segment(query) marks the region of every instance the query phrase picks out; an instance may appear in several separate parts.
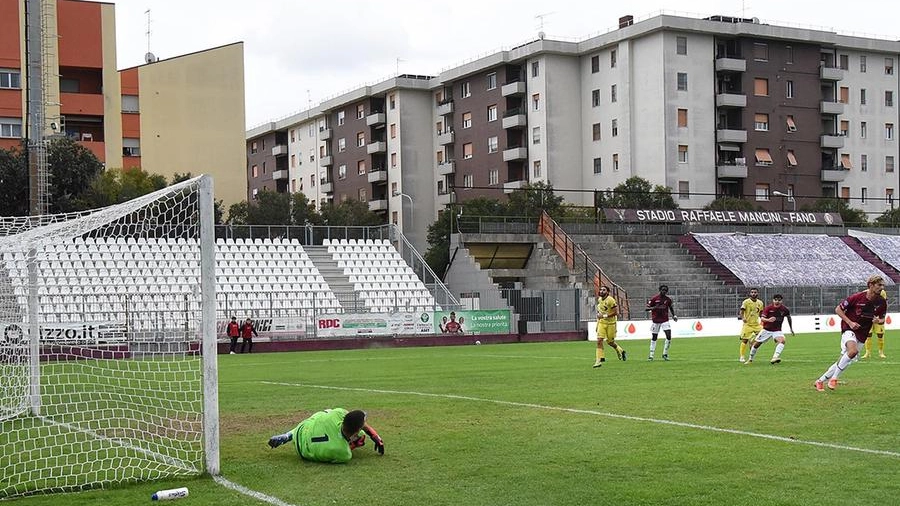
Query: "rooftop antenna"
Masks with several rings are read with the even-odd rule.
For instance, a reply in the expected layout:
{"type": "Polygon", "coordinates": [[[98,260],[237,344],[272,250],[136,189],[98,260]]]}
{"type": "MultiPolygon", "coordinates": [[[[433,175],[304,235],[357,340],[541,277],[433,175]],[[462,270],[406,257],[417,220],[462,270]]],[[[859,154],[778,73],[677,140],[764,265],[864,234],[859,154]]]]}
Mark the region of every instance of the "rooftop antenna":
{"type": "Polygon", "coordinates": [[[544,18],[550,15],[554,14],[554,12],[548,12],[536,15],[535,18],[539,20],[539,30],[538,35],[539,39],[543,40],[546,35],[544,31],[544,18]]]}
{"type": "Polygon", "coordinates": [[[401,61],[402,62],[403,62],[407,61],[402,59],[398,57],[396,59],[396,69],[395,67],[396,76],[399,76],[400,74],[399,69],[401,61]]]}
{"type": "Polygon", "coordinates": [[[145,55],[145,63],[152,63],[157,61],[156,57],[151,51],[151,9],[148,8],[145,12],[147,19],[147,28],[146,32],[147,42],[147,52],[145,55]]]}

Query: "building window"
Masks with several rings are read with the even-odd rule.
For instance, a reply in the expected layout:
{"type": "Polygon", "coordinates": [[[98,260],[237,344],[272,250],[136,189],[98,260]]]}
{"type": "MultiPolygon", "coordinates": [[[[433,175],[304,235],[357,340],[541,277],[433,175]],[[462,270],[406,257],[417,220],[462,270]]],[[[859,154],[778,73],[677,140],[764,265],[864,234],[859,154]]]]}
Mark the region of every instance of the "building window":
{"type": "Polygon", "coordinates": [[[290,164],[291,168],[296,168],[296,156],[295,154],[291,154],[290,157],[290,164]]]}
{"type": "Polygon", "coordinates": [[[678,145],[678,163],[688,163],[688,145],[678,145]]]}
{"type": "Polygon", "coordinates": [[[463,146],[463,153],[464,159],[471,159],[473,156],[473,144],[471,143],[465,143],[463,146]]]}
{"type": "Polygon", "coordinates": [[[594,89],[596,90],[592,90],[592,107],[598,107],[600,104],[600,90],[598,89],[594,89]]]}
{"type": "Polygon", "coordinates": [[[444,152],[442,151],[437,151],[436,154],[436,160],[439,165],[443,163],[444,161],[444,152]]]}
{"type": "Polygon", "coordinates": [[[865,88],[861,88],[860,91],[860,104],[862,105],[866,105],[867,103],[867,92],[865,88]]]}
{"type": "Polygon", "coordinates": [[[867,159],[867,155],[865,154],[861,154],[860,157],[860,171],[862,172],[866,172],[868,167],[867,159]]]}
{"type": "Polygon", "coordinates": [[[614,49],[610,51],[610,67],[614,69],[617,65],[617,50],[614,49]]]}
{"type": "Polygon", "coordinates": [[[888,57],[884,59],[884,70],[886,75],[893,75],[894,73],[894,62],[893,58],[888,57]]]}
{"type": "Polygon", "coordinates": [[[489,172],[489,185],[493,186],[494,185],[498,185],[499,183],[499,170],[495,169],[491,169],[489,172]]]}
{"type": "Polygon", "coordinates": [[[465,174],[463,177],[463,186],[467,188],[472,188],[474,185],[474,178],[472,174],[465,174]]]}
{"type": "Polygon", "coordinates": [[[894,188],[886,188],[885,191],[885,197],[893,209],[894,192],[894,188]]]}
{"type": "Polygon", "coordinates": [[[357,119],[361,119],[365,117],[365,107],[362,103],[357,106],[357,119]]]}
{"type": "Polygon", "coordinates": [[[768,45],[764,43],[753,43],[753,56],[754,60],[759,61],[768,61],[768,45]]]}
{"type": "Polygon", "coordinates": [[[466,98],[471,96],[471,89],[470,84],[468,81],[460,84],[460,94],[461,98],[466,98]]]}
{"type": "Polygon", "coordinates": [[[296,137],[295,133],[295,129],[291,129],[290,132],[290,142],[293,143],[295,142],[296,137]]]}
{"type": "Polygon", "coordinates": [[[344,138],[339,138],[338,141],[338,151],[340,152],[344,152],[346,148],[346,139],[344,138]]]}
{"type": "Polygon", "coordinates": [[[267,172],[267,164],[264,160],[262,163],[262,174],[266,174],[267,172]]]}
{"type": "Polygon", "coordinates": [[[297,190],[296,179],[291,179],[291,191],[292,193],[296,193],[297,190]]]}
{"type": "Polygon", "coordinates": [[[600,174],[602,169],[602,159],[598,157],[593,159],[593,173],[596,174],[600,174]]]}
{"type": "MultiPolygon", "coordinates": [[[[764,78],[754,78],[754,96],[768,96],[768,79],[764,78]]],[[[792,83],[789,87],[790,96],[793,96],[793,88],[792,83]]]]}
{"type": "Polygon", "coordinates": [[[889,173],[893,173],[894,171],[894,156],[890,155],[889,155],[885,157],[885,172],[889,173]]]}
{"type": "Polygon", "coordinates": [[[840,163],[842,168],[846,170],[851,170],[852,168],[852,164],[850,156],[850,154],[845,153],[841,153],[841,161],[840,163]]]}
{"type": "Polygon", "coordinates": [[[755,193],[756,201],[769,201],[770,197],[769,190],[769,183],[757,183],[755,189],[755,193]]]}
{"type": "Polygon", "coordinates": [[[860,73],[866,73],[867,67],[867,58],[864,54],[859,57],[859,63],[860,67],[859,69],[860,73]]]}
{"type": "Polygon", "coordinates": [[[345,164],[341,164],[338,169],[338,180],[342,180],[346,178],[347,169],[345,164]]]}
{"type": "Polygon", "coordinates": [[[397,154],[396,152],[392,152],[390,158],[391,167],[394,168],[397,166],[397,154]]]}
{"type": "Polygon", "coordinates": [[[867,122],[863,121],[860,124],[860,134],[861,138],[866,138],[867,130],[867,122]]]}
{"type": "Polygon", "coordinates": [[[688,86],[688,74],[680,72],[677,75],[677,90],[682,91],[686,91],[688,86]]]}
{"type": "Polygon", "coordinates": [[[397,226],[399,217],[398,216],[399,213],[396,211],[392,211],[392,223],[397,226]]]}
{"type": "Polygon", "coordinates": [[[253,141],[251,142],[250,153],[252,154],[256,154],[258,151],[258,146],[257,141],[253,141]]]}
{"type": "Polygon", "coordinates": [[[338,111],[337,116],[337,126],[341,126],[345,124],[345,111],[338,111]]]}
{"type": "Polygon", "coordinates": [[[847,120],[841,120],[840,125],[840,135],[843,136],[849,136],[849,126],[850,122],[847,120]]]}
{"type": "Polygon", "coordinates": [[[843,187],[842,186],[840,194],[841,192],[840,198],[845,200],[849,200],[850,198],[850,188],[848,187],[843,187]]]}
{"type": "Polygon", "coordinates": [[[365,133],[363,132],[358,132],[357,137],[357,146],[360,147],[365,146],[365,133]]]}
{"type": "Polygon", "coordinates": [[[681,128],[686,128],[688,125],[688,110],[680,107],[677,111],[677,126],[681,128]]]}
{"type": "Polygon", "coordinates": [[[755,120],[754,127],[756,131],[769,131],[769,115],[762,113],[755,113],[755,120]]]}
{"type": "Polygon", "coordinates": [[[357,163],[358,175],[365,175],[367,171],[366,162],[365,160],[359,160],[357,163]]]}
{"type": "Polygon", "coordinates": [[[596,55],[591,58],[591,72],[594,73],[598,73],[599,71],[600,63],[599,59],[600,61],[599,55],[596,55]]]}
{"type": "Polygon", "coordinates": [[[0,118],[0,138],[22,138],[22,120],[18,118],[0,118]]]}
{"type": "Polygon", "coordinates": [[[534,78],[539,76],[539,70],[540,66],[539,65],[539,61],[536,61],[531,63],[531,77],[534,78]]]}
{"type": "Polygon", "coordinates": [[[786,98],[794,98],[794,84],[792,80],[787,80],[786,83],[786,98]]]}
{"type": "Polygon", "coordinates": [[[617,102],[617,85],[613,84],[612,86],[611,84],[611,102],[613,103],[617,102]]]}
{"type": "Polygon", "coordinates": [[[362,188],[358,189],[358,200],[362,202],[367,202],[368,200],[367,189],[365,188],[362,188]]]}
{"type": "Polygon", "coordinates": [[[616,137],[618,134],[618,123],[617,119],[612,119],[611,122],[611,133],[612,137],[616,137]]]}
{"type": "Polygon", "coordinates": [[[689,181],[679,181],[678,186],[679,200],[686,200],[690,198],[690,188],[689,181]]]}
{"type": "Polygon", "coordinates": [[[492,136],[487,139],[488,154],[489,153],[496,153],[498,150],[498,137],[496,136],[492,136]]]}
{"type": "Polygon", "coordinates": [[[687,38],[683,36],[677,36],[676,39],[676,53],[679,55],[687,55],[687,38]]]}
{"type": "Polygon", "coordinates": [[[392,123],[389,127],[389,134],[391,139],[397,138],[396,137],[396,124],[392,123]]]}
{"type": "Polygon", "coordinates": [[[893,140],[894,136],[894,127],[893,123],[886,123],[885,126],[885,139],[888,140],[893,140]]]}
{"type": "Polygon", "coordinates": [[[533,162],[533,178],[538,178],[542,177],[541,174],[541,161],[538,160],[533,162]]]}
{"type": "MultiPolygon", "coordinates": [[[[139,97],[136,95],[122,95],[122,113],[139,113],[139,97]]],[[[3,88],[2,83],[2,71],[0,71],[0,88],[3,88]]]]}
{"type": "Polygon", "coordinates": [[[839,90],[839,102],[846,104],[850,103],[849,102],[849,87],[840,87],[839,90]]]}
{"type": "Polygon", "coordinates": [[[768,166],[772,164],[772,159],[768,148],[759,148],[755,150],[756,164],[762,166],[768,166]]]}
{"type": "Polygon", "coordinates": [[[612,155],[613,165],[613,170],[618,172],[619,168],[619,156],[618,154],[614,154],[612,155]]]}
{"type": "Polygon", "coordinates": [[[495,73],[489,73],[487,76],[487,88],[488,90],[492,90],[496,88],[497,86],[497,74],[495,73]]]}
{"type": "MultiPolygon", "coordinates": [[[[13,89],[21,89],[21,74],[19,70],[11,69],[0,69],[0,88],[13,89]]],[[[123,104],[123,112],[125,112],[124,102],[123,104]]],[[[124,101],[124,95],[123,97],[123,103],[124,101]]]]}
{"type": "Polygon", "coordinates": [[[786,121],[787,131],[792,133],[797,131],[797,129],[795,121],[793,115],[787,115],[786,117],[786,121]]]}
{"type": "Polygon", "coordinates": [[[251,168],[251,176],[252,178],[256,178],[259,176],[258,165],[253,164],[251,168]]]}
{"type": "Polygon", "coordinates": [[[793,47],[791,46],[785,46],[786,58],[786,63],[789,64],[793,64],[794,62],[794,54],[793,47]]]}
{"type": "Polygon", "coordinates": [[[326,156],[326,146],[323,145],[319,147],[319,154],[320,158],[326,156]]]}
{"type": "Polygon", "coordinates": [[[540,144],[541,142],[541,127],[537,126],[532,128],[532,144],[540,144]]]}
{"type": "MultiPolygon", "coordinates": [[[[314,148],[310,148],[309,153],[309,160],[310,162],[314,162],[315,160],[315,150],[314,148]]],[[[324,151],[324,146],[323,149],[324,151]]]]}
{"type": "Polygon", "coordinates": [[[885,106],[888,107],[893,107],[893,91],[889,90],[888,90],[886,91],[885,92],[885,106]]]}
{"type": "Polygon", "coordinates": [[[532,108],[535,112],[536,111],[540,110],[540,94],[533,94],[532,97],[532,108]]]}
{"type": "Polygon", "coordinates": [[[841,54],[840,56],[839,54],[839,68],[843,70],[849,70],[849,56],[845,54],[841,54]]]}
{"type": "Polygon", "coordinates": [[[315,174],[311,174],[310,177],[310,186],[311,188],[316,186],[315,177],[316,177],[315,174]]]}
{"type": "Polygon", "coordinates": [[[867,200],[867,190],[866,186],[861,188],[860,198],[860,202],[861,204],[865,204],[867,200]]]}
{"type": "Polygon", "coordinates": [[[592,126],[592,139],[593,141],[597,141],[601,140],[601,135],[602,127],[601,123],[594,123],[592,126]]]}
{"type": "Polygon", "coordinates": [[[489,122],[496,121],[498,117],[498,112],[497,105],[490,105],[487,109],[487,121],[489,122]]]}
{"type": "Polygon", "coordinates": [[[471,127],[472,125],[472,116],[471,112],[465,112],[462,116],[462,128],[467,129],[471,127]]]}
{"type": "Polygon", "coordinates": [[[396,107],[396,95],[394,94],[390,94],[388,98],[389,98],[389,109],[393,111],[396,107]]]}
{"type": "Polygon", "coordinates": [[[796,156],[794,150],[787,150],[787,160],[789,168],[794,167],[796,167],[798,164],[796,156]]]}

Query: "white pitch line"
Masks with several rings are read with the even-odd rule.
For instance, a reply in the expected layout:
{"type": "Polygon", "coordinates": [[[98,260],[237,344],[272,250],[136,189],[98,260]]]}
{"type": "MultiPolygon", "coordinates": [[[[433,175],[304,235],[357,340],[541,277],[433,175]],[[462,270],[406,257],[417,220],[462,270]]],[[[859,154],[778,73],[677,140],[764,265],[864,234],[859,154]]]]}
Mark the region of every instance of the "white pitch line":
{"type": "Polygon", "coordinates": [[[260,492],[249,489],[239,484],[232,482],[221,476],[212,476],[215,482],[224,487],[248,496],[259,501],[274,505],[275,506],[296,506],[289,503],[285,502],[275,497],[270,496],[260,492]]]}
{"type": "Polygon", "coordinates": [[[484,398],[451,394],[441,394],[422,392],[335,386],[263,381],[261,383],[273,385],[347,391],[418,396],[490,403],[518,407],[529,408],[570,413],[595,415],[610,418],[644,422],[722,433],[739,435],[790,443],[842,450],[900,458],[900,452],[869,449],[837,444],[802,440],[786,437],[718,427],[661,419],[618,414],[591,410],[559,407],[484,398]]]}

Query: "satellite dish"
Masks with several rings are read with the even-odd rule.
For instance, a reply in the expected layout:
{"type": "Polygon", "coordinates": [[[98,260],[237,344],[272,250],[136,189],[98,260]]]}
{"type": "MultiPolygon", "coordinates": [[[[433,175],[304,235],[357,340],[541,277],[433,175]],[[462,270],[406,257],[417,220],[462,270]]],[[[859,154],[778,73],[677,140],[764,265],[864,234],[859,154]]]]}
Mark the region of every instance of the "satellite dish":
{"type": "Polygon", "coordinates": [[[155,55],[151,52],[147,52],[145,55],[145,62],[148,63],[152,63],[157,61],[157,59],[155,55]]]}
{"type": "Polygon", "coordinates": [[[546,35],[544,31],[540,31],[538,34],[538,38],[541,40],[543,40],[544,39],[546,35]]]}

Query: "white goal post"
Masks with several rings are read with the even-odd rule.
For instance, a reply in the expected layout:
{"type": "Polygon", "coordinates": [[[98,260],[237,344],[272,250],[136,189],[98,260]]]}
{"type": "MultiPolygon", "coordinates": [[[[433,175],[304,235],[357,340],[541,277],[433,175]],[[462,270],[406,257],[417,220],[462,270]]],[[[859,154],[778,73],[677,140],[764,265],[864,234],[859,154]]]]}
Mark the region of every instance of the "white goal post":
{"type": "Polygon", "coordinates": [[[33,217],[0,218],[0,500],[23,495],[108,487],[114,484],[204,473],[220,474],[215,304],[215,251],[212,178],[201,176],[121,204],[87,212],[33,217]]]}

